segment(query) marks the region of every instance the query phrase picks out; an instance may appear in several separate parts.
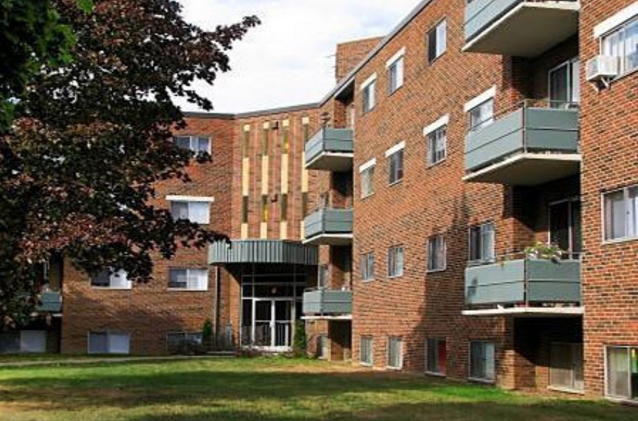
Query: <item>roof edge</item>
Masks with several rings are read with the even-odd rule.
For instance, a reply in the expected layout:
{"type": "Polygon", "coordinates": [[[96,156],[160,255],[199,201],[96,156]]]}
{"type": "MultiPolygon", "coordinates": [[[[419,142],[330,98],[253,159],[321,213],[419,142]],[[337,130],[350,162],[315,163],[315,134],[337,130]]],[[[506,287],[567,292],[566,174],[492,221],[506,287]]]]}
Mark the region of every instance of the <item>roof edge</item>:
{"type": "Polygon", "coordinates": [[[253,111],[240,113],[221,113],[197,111],[184,111],[183,113],[186,118],[194,118],[217,119],[232,120],[270,115],[273,114],[277,114],[315,109],[319,108],[319,103],[310,103],[308,104],[303,104],[288,106],[253,111]]]}

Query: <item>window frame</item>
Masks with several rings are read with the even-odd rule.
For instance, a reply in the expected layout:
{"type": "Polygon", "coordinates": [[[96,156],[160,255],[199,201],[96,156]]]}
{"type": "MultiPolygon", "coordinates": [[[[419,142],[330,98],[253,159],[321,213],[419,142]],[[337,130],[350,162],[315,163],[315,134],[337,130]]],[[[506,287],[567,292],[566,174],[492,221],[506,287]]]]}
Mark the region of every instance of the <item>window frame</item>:
{"type": "Polygon", "coordinates": [[[179,138],[185,139],[188,138],[189,140],[189,147],[183,149],[186,149],[196,154],[203,152],[198,149],[200,148],[195,149],[193,146],[196,141],[198,146],[199,141],[203,139],[207,139],[207,144],[206,153],[212,156],[212,137],[204,135],[177,135],[173,137],[173,143],[177,146],[182,147],[177,144],[176,140],[179,138]]]}
{"type": "Polygon", "coordinates": [[[375,194],[374,183],[376,168],[376,163],[370,165],[362,170],[361,169],[359,174],[360,180],[360,197],[362,200],[374,195],[375,194]],[[364,179],[367,183],[368,189],[364,189],[365,184],[364,179]]]}
{"type": "Polygon", "coordinates": [[[387,90],[388,96],[392,95],[404,85],[405,81],[405,59],[406,49],[405,47],[400,50],[391,58],[386,63],[387,75],[388,79],[387,90]]]}
{"type": "Polygon", "coordinates": [[[202,198],[185,198],[174,198],[168,197],[167,200],[169,203],[169,210],[171,214],[175,221],[185,218],[176,218],[173,212],[173,206],[177,204],[186,204],[188,216],[185,220],[189,221],[196,224],[203,225],[209,225],[211,222],[211,212],[213,200],[209,198],[206,199],[202,198]],[[191,219],[191,204],[203,204],[207,205],[208,209],[206,216],[203,220],[197,221],[191,219]]]}
{"type": "Polygon", "coordinates": [[[405,246],[402,244],[398,244],[388,248],[387,255],[387,275],[388,279],[393,279],[403,277],[405,273],[405,246]],[[396,257],[398,250],[401,250],[402,258],[401,263],[402,263],[400,272],[397,272],[393,273],[392,269],[396,269],[397,261],[396,257]]]}
{"type": "Polygon", "coordinates": [[[206,268],[200,268],[174,267],[170,267],[168,271],[168,278],[167,289],[168,291],[185,292],[205,292],[209,291],[210,285],[210,270],[206,268]],[[190,271],[197,271],[206,272],[206,276],[205,289],[201,289],[191,288],[188,287],[189,283],[188,279],[190,279],[190,271]],[[171,287],[171,271],[186,271],[186,287],[171,287]]]}
{"type": "Polygon", "coordinates": [[[370,335],[361,335],[359,339],[359,364],[363,366],[370,367],[374,366],[374,337],[370,335]],[[369,361],[363,361],[363,355],[362,350],[364,349],[363,344],[364,341],[369,341],[369,348],[367,354],[369,357],[369,361]]]}
{"type": "Polygon", "coordinates": [[[583,343],[565,342],[550,342],[549,347],[549,362],[548,366],[549,372],[548,377],[549,379],[547,388],[551,390],[582,394],[585,392],[584,383],[584,366],[583,343]],[[581,360],[580,358],[581,365],[580,370],[583,377],[581,380],[582,384],[582,388],[578,388],[576,384],[575,371],[573,366],[572,369],[572,376],[573,385],[571,386],[558,385],[553,383],[553,371],[558,369],[554,366],[554,362],[552,357],[553,353],[552,352],[555,346],[563,346],[568,347],[571,354],[573,364],[573,360],[575,349],[576,348],[580,347],[581,360]]]}
{"type": "Polygon", "coordinates": [[[403,369],[404,362],[403,349],[403,341],[402,337],[396,336],[388,336],[387,341],[386,364],[386,368],[390,370],[396,370],[398,371],[403,369]],[[391,354],[392,350],[392,342],[396,342],[398,345],[398,355],[394,356],[397,357],[399,364],[396,366],[390,365],[393,359],[391,354]]]}
{"type": "Polygon", "coordinates": [[[427,46],[426,50],[428,65],[432,65],[447,52],[447,38],[448,36],[447,19],[443,18],[436,23],[427,33],[426,38],[427,42],[427,46]],[[432,44],[434,40],[434,57],[430,56],[432,44]],[[443,28],[443,37],[441,37],[440,28],[443,28]]]}
{"type": "Polygon", "coordinates": [[[433,167],[442,163],[447,159],[447,132],[448,126],[444,125],[434,130],[426,135],[428,143],[427,164],[428,167],[433,167]],[[439,142],[443,143],[442,152],[442,157],[438,158],[438,154],[440,151],[437,147],[439,142]]]}
{"type": "Polygon", "coordinates": [[[372,282],[375,278],[375,269],[376,263],[375,254],[372,250],[371,252],[363,253],[360,256],[360,274],[362,282],[372,282]],[[363,263],[365,259],[365,264],[363,263]]]}
{"type": "MultiPolygon", "coordinates": [[[[608,38],[622,32],[623,36],[622,45],[623,50],[627,50],[625,33],[626,29],[632,25],[638,25],[638,15],[634,15],[622,23],[607,31],[599,36],[599,53],[604,56],[605,47],[605,43],[608,38]]],[[[615,56],[608,56],[611,57],[615,57],[618,61],[618,67],[619,71],[617,76],[616,76],[611,80],[614,81],[621,79],[638,71],[638,64],[633,68],[629,70],[626,70],[626,54],[621,57],[615,56]]],[[[636,53],[638,56],[638,49],[636,53]]]]}
{"type": "Polygon", "coordinates": [[[365,115],[371,112],[376,108],[377,102],[377,88],[376,90],[377,79],[376,72],[362,84],[360,90],[362,96],[361,103],[362,115],[365,115]]]}
{"type": "Polygon", "coordinates": [[[129,332],[115,331],[90,331],[90,329],[87,333],[87,355],[130,355],[131,339],[131,335],[129,332]],[[109,345],[110,344],[109,337],[112,335],[119,335],[127,337],[128,352],[124,353],[118,352],[111,352],[109,345]],[[99,352],[93,352],[90,347],[91,343],[91,335],[95,335],[93,334],[106,335],[106,341],[107,349],[105,353],[99,352]]]}
{"type": "Polygon", "coordinates": [[[92,289],[99,290],[125,291],[132,290],[132,286],[133,282],[128,279],[128,273],[122,269],[115,271],[111,268],[107,268],[102,271],[94,276],[89,276],[89,284],[92,289]],[[109,286],[94,285],[93,282],[94,279],[105,271],[109,271],[109,286]],[[115,287],[111,286],[113,283],[112,279],[117,274],[124,274],[126,281],[126,286],[122,287],[115,287]]]}
{"type": "MultiPolygon", "coordinates": [[[[636,233],[634,237],[626,235],[628,233],[629,221],[629,213],[627,209],[627,204],[629,196],[629,191],[635,189],[638,195],[638,184],[635,184],[607,191],[601,193],[601,200],[602,244],[605,245],[634,241],[638,240],[638,224],[635,228],[636,233]],[[606,213],[607,215],[606,198],[609,196],[621,192],[623,193],[623,203],[625,207],[625,235],[621,237],[610,239],[607,238],[607,224],[606,213]]],[[[635,217],[638,222],[638,216],[635,217]]]]}
{"type": "Polygon", "coordinates": [[[628,361],[629,365],[628,370],[628,386],[629,396],[633,393],[631,381],[631,353],[632,349],[638,350],[638,346],[624,345],[613,345],[605,344],[604,349],[604,397],[614,401],[631,403],[633,404],[638,403],[638,398],[625,397],[613,395],[609,393],[609,375],[610,373],[609,368],[610,358],[609,354],[611,349],[624,349],[628,354],[628,361]]]}
{"type": "Polygon", "coordinates": [[[440,377],[447,377],[447,340],[439,338],[426,338],[425,343],[425,373],[428,375],[440,377]],[[429,368],[429,358],[430,354],[429,343],[430,341],[434,341],[436,345],[436,351],[437,369],[439,368],[438,363],[440,359],[439,352],[439,347],[442,342],[445,347],[446,351],[445,360],[445,366],[442,372],[436,371],[431,371],[429,368]]]}
{"type": "Polygon", "coordinates": [[[385,156],[387,161],[388,181],[388,186],[390,187],[401,183],[405,177],[405,154],[406,142],[401,142],[386,151],[385,156]],[[395,174],[397,178],[394,179],[395,174]],[[394,162],[396,158],[397,162],[394,162]]]}
{"type": "MultiPolygon", "coordinates": [[[[496,226],[493,221],[490,221],[475,225],[468,228],[468,265],[473,266],[486,264],[493,263],[496,259],[496,234],[497,236],[496,226]],[[484,232],[483,234],[482,229],[488,226],[492,226],[492,243],[491,252],[492,256],[488,258],[483,257],[480,259],[472,259],[472,251],[473,247],[472,242],[472,231],[475,229],[481,229],[480,235],[481,242],[483,238],[484,232]]],[[[481,247],[478,248],[482,251],[483,247],[482,242],[481,243],[481,247]]]]}
{"type": "Polygon", "coordinates": [[[428,238],[427,245],[427,268],[426,273],[435,273],[442,272],[447,270],[447,243],[446,238],[444,234],[436,234],[428,238]],[[432,249],[431,245],[433,240],[440,240],[441,242],[440,246],[442,246],[442,265],[434,268],[430,266],[432,254],[432,249]]]}
{"type": "Polygon", "coordinates": [[[497,363],[497,350],[495,341],[485,340],[469,340],[468,359],[468,380],[475,382],[483,383],[488,384],[496,384],[498,376],[497,363]],[[481,378],[472,376],[472,344],[476,344],[491,345],[493,348],[493,362],[494,375],[493,379],[481,378]]]}

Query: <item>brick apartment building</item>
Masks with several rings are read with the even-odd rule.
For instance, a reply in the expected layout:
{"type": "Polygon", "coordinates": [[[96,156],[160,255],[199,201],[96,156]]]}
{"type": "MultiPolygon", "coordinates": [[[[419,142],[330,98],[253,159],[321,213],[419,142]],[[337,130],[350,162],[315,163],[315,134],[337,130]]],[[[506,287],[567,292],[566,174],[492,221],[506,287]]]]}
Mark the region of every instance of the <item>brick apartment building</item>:
{"type": "Polygon", "coordinates": [[[210,319],[218,336],[230,344],[278,352],[291,348],[296,320],[305,320],[310,352],[326,359],[349,360],[378,369],[403,370],[494,384],[507,388],[603,396],[620,401],[638,400],[638,147],[638,3],[634,0],[529,1],[517,0],[424,0],[387,37],[340,44],[337,50],[337,85],[320,103],[237,115],[189,114],[187,130],[176,134],[176,142],[193,149],[210,151],[214,162],[190,167],[193,184],[160,186],[161,202],[178,216],[191,218],[229,235],[233,242],[214,244],[208,251],[182,250],[172,262],[157,261],[155,283],[131,286],[123,274],[90,276],[76,272],[70,264],[51,266],[51,293],[41,313],[55,314],[44,337],[37,337],[42,319],[23,331],[26,350],[61,347],[65,353],[120,352],[139,354],[166,353],[179,342],[200,340],[203,323],[210,319]]]}

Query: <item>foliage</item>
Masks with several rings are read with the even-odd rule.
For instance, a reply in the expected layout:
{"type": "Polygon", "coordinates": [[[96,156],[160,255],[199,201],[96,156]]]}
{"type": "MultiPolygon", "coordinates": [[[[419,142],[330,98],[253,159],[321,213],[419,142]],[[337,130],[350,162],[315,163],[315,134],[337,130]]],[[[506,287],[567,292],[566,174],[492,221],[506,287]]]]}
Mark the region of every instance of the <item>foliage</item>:
{"type": "Polygon", "coordinates": [[[526,247],[524,252],[527,257],[536,259],[551,260],[560,260],[564,254],[564,251],[557,246],[553,244],[549,244],[538,242],[533,246],[526,247]]]}
{"type": "Polygon", "coordinates": [[[211,158],[203,155],[197,157],[171,143],[171,130],[184,127],[183,114],[172,98],[181,97],[206,110],[212,109],[212,102],[198,94],[191,85],[198,79],[212,85],[218,73],[230,71],[228,50],[260,21],[255,17],[246,17],[239,23],[206,31],[183,20],[179,3],[173,0],[96,0],[89,14],[76,4],[75,0],[52,0],[60,24],[70,28],[75,38],[68,61],[41,63],[17,106],[13,132],[0,139],[0,319],[0,323],[11,324],[25,320],[37,300],[37,293],[42,283],[42,266],[53,256],[64,256],[78,268],[94,274],[108,267],[127,271],[130,278],[141,282],[152,280],[153,257],[171,258],[179,247],[203,247],[222,236],[187,220],[175,221],[156,195],[156,184],[189,182],[185,166],[194,158],[201,162],[211,158]]]}
{"type": "Polygon", "coordinates": [[[296,321],[295,326],[295,333],[293,347],[293,353],[295,357],[307,357],[307,339],[305,326],[305,322],[301,321],[296,321]]]}
{"type": "Polygon", "coordinates": [[[213,345],[213,325],[211,320],[207,319],[204,323],[202,331],[202,341],[205,348],[210,349],[213,345]]]}

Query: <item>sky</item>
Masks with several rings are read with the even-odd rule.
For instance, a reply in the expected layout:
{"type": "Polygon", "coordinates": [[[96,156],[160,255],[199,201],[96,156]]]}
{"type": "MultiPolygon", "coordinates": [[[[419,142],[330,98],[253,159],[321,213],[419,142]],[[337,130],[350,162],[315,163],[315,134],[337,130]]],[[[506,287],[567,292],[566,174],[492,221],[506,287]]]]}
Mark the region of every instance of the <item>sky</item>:
{"type": "MultiPolygon", "coordinates": [[[[334,56],[337,43],[387,34],[418,4],[420,0],[178,0],[183,6],[185,19],[206,29],[214,29],[217,25],[235,23],[244,16],[255,14],[263,23],[254,29],[229,52],[232,71],[226,74],[219,75],[213,87],[199,82],[196,86],[198,92],[212,100],[215,112],[228,113],[243,112],[316,102],[322,99],[335,84],[334,75],[334,56]]],[[[178,101],[185,111],[196,111],[193,105],[178,101]]]]}

